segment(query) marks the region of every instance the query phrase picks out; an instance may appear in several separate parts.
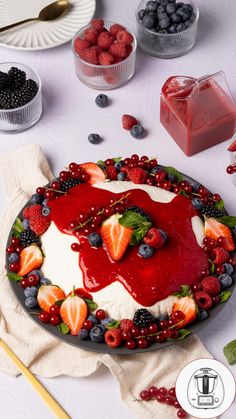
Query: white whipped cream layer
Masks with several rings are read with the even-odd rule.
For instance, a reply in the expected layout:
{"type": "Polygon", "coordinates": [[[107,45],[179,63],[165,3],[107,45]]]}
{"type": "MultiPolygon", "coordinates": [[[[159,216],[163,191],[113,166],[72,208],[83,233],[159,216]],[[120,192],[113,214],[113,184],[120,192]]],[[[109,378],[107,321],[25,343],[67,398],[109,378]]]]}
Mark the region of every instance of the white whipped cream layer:
{"type": "MultiPolygon", "coordinates": [[[[71,250],[71,244],[76,242],[76,237],[61,233],[57,228],[53,222],[52,222],[48,229],[41,237],[42,243],[42,249],[45,256],[42,268],[45,277],[49,278],[53,283],[59,286],[68,294],[72,289],[74,285],[77,288],[83,288],[83,284],[82,271],[80,270],[78,261],[79,257],[78,253],[71,250]]],[[[136,310],[143,307],[137,303],[121,283],[117,281],[109,285],[103,289],[93,293],[93,297],[99,307],[107,311],[110,317],[115,319],[132,318],[136,310]]],[[[174,193],[155,187],[147,185],[137,185],[130,182],[122,182],[116,181],[106,182],[98,183],[93,187],[107,190],[116,193],[126,192],[132,189],[140,189],[146,191],[153,201],[165,203],[171,202],[176,195],[174,193]]],[[[147,308],[156,315],[170,313],[173,305],[178,298],[170,295],[169,297],[147,308]]],[[[202,242],[204,237],[204,225],[199,217],[195,216],[192,219],[192,227],[199,245],[202,246],[202,242]]]]}

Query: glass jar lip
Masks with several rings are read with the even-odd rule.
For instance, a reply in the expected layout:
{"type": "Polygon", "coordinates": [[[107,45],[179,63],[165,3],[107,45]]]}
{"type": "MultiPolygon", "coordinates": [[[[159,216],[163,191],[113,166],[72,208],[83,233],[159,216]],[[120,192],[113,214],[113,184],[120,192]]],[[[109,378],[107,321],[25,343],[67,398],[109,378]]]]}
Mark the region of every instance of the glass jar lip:
{"type": "Polygon", "coordinates": [[[146,31],[152,35],[167,37],[173,37],[177,35],[185,33],[191,30],[192,26],[197,23],[198,23],[200,15],[200,13],[199,9],[193,2],[189,1],[192,5],[196,14],[196,18],[195,19],[190,27],[180,32],[172,33],[174,34],[169,33],[165,34],[160,33],[151,31],[150,29],[144,27],[141,23],[138,17],[138,14],[140,6],[143,1],[144,0],[141,0],[140,3],[139,3],[135,13],[137,23],[146,31]]]}
{"type": "Polygon", "coordinates": [[[120,62],[114,64],[108,65],[101,65],[88,63],[88,62],[83,60],[75,50],[74,45],[75,40],[78,36],[78,34],[87,28],[91,27],[90,26],[89,24],[84,26],[77,31],[74,36],[71,42],[72,50],[75,56],[79,58],[82,63],[92,68],[101,69],[106,69],[115,68],[122,63],[122,64],[136,53],[137,47],[137,40],[135,35],[130,30],[120,23],[115,22],[107,20],[104,20],[105,25],[107,23],[112,25],[114,24],[118,24],[125,27],[133,37],[133,44],[132,42],[133,49],[129,56],[120,62]]]}
{"type": "Polygon", "coordinates": [[[17,112],[20,110],[24,109],[28,106],[30,105],[36,100],[40,93],[42,88],[42,84],[41,79],[38,73],[30,67],[28,65],[18,62],[0,62],[0,72],[1,70],[1,66],[4,65],[16,66],[19,65],[33,72],[34,75],[36,76],[38,84],[38,90],[36,94],[31,101],[30,101],[24,105],[16,108],[10,109],[0,109],[0,115],[2,112],[6,113],[17,112]]]}

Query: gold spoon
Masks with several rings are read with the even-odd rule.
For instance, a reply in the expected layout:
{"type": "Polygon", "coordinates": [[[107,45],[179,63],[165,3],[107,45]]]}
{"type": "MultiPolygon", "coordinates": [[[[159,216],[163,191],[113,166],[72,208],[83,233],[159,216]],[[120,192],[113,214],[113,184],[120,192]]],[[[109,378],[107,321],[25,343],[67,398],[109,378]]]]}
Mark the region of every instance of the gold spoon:
{"type": "Polygon", "coordinates": [[[70,5],[70,4],[69,0],[57,0],[42,9],[39,14],[38,16],[39,17],[26,19],[6,26],[1,28],[0,27],[0,32],[10,29],[28,22],[37,20],[44,21],[49,21],[54,20],[62,16],[68,9],[70,5]]]}

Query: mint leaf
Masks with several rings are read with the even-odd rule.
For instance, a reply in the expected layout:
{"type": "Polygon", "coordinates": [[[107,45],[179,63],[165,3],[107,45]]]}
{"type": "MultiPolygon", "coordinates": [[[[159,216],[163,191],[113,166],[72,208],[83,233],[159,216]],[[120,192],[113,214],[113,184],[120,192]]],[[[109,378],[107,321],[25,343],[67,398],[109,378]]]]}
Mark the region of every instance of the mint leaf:
{"type": "Polygon", "coordinates": [[[64,335],[68,334],[70,331],[69,327],[64,323],[63,322],[61,323],[57,326],[60,332],[64,335]]]}
{"type": "Polygon", "coordinates": [[[7,277],[11,280],[17,282],[19,282],[22,278],[23,277],[15,273],[9,272],[8,274],[7,272],[7,277]]]}
{"type": "Polygon", "coordinates": [[[172,295],[174,296],[181,297],[185,297],[191,295],[190,287],[187,285],[181,285],[181,290],[178,292],[173,293],[172,295]]]}
{"type": "Polygon", "coordinates": [[[138,213],[136,213],[132,211],[126,211],[120,219],[119,217],[119,222],[122,226],[135,229],[136,228],[140,227],[143,223],[147,223],[150,224],[150,223],[147,218],[138,213]]]}
{"type": "Polygon", "coordinates": [[[90,311],[95,311],[98,307],[97,303],[96,303],[92,300],[91,299],[83,298],[88,307],[90,311]]]}
{"type": "Polygon", "coordinates": [[[178,195],[182,195],[183,196],[188,197],[187,193],[183,190],[180,190],[178,194],[178,195]]]}
{"type": "Polygon", "coordinates": [[[220,210],[224,209],[224,202],[221,198],[221,200],[215,203],[215,208],[220,209],[220,210]]]}
{"type": "Polygon", "coordinates": [[[24,229],[21,221],[20,218],[17,217],[14,224],[12,228],[12,233],[14,237],[19,237],[21,233],[24,229]]]}
{"type": "Polygon", "coordinates": [[[130,242],[130,246],[131,244],[132,246],[138,244],[145,236],[147,232],[151,226],[151,223],[149,223],[149,226],[143,226],[135,229],[132,234],[130,242]]]}
{"type": "Polygon", "coordinates": [[[96,164],[103,167],[104,169],[106,166],[106,165],[104,161],[100,160],[98,160],[96,164]]]}
{"type": "Polygon", "coordinates": [[[227,226],[232,229],[236,226],[236,216],[223,216],[218,218],[217,217],[217,221],[218,221],[223,224],[227,226]]]}
{"type": "Polygon", "coordinates": [[[55,304],[59,307],[60,307],[65,300],[64,298],[63,300],[59,300],[54,303],[55,304]]]}
{"type": "Polygon", "coordinates": [[[122,157],[116,157],[118,158],[113,158],[111,159],[115,162],[113,163],[119,163],[122,159],[122,157]]]}
{"type": "Polygon", "coordinates": [[[169,174],[174,175],[177,182],[181,182],[183,180],[183,176],[182,175],[178,170],[173,167],[169,166],[170,167],[165,167],[165,171],[169,174]]]}
{"type": "Polygon", "coordinates": [[[120,323],[120,321],[114,321],[112,322],[107,324],[106,327],[106,328],[110,330],[113,329],[117,329],[119,327],[120,323]]]}
{"type": "Polygon", "coordinates": [[[230,342],[223,348],[223,352],[228,361],[229,364],[231,365],[235,363],[236,363],[236,340],[234,340],[230,342]]]}
{"type": "Polygon", "coordinates": [[[223,291],[219,294],[220,302],[221,303],[228,301],[228,300],[231,296],[232,292],[230,291],[223,291]]]}
{"type": "Polygon", "coordinates": [[[168,340],[182,340],[186,338],[186,337],[192,333],[190,330],[186,329],[183,329],[179,330],[179,337],[174,339],[169,338],[168,340]]]}

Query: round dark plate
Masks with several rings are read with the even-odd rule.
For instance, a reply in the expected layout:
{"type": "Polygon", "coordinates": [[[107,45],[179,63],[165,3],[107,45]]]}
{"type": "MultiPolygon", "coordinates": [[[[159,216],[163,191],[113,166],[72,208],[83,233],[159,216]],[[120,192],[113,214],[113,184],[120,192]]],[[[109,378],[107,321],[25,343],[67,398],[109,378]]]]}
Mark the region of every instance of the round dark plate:
{"type": "MultiPolygon", "coordinates": [[[[65,335],[61,334],[57,327],[49,324],[42,323],[38,318],[36,313],[40,313],[40,309],[35,308],[31,309],[26,308],[24,303],[25,299],[24,295],[24,291],[19,285],[19,283],[9,280],[13,291],[16,297],[23,309],[29,316],[35,322],[44,330],[60,340],[66,343],[82,349],[99,353],[126,355],[131,355],[137,353],[149,352],[168,347],[180,341],[176,340],[170,340],[163,343],[158,343],[150,345],[147,349],[138,349],[130,350],[125,347],[111,348],[104,343],[96,343],[89,340],[80,340],[75,336],[69,334],[65,335]]],[[[206,326],[217,316],[218,316],[223,309],[226,303],[216,305],[210,310],[208,319],[201,321],[196,321],[186,328],[194,334],[198,332],[201,329],[206,326]]],[[[184,174],[182,174],[184,180],[200,184],[190,177],[184,174]]],[[[236,273],[233,276],[234,280],[233,285],[226,290],[233,291],[235,287],[236,273]]],[[[18,215],[21,219],[24,208],[30,204],[27,202],[18,215]]],[[[12,228],[9,234],[7,246],[10,244],[10,240],[12,233],[12,228]]],[[[9,270],[8,258],[6,256],[6,266],[8,272],[9,270]]]]}

